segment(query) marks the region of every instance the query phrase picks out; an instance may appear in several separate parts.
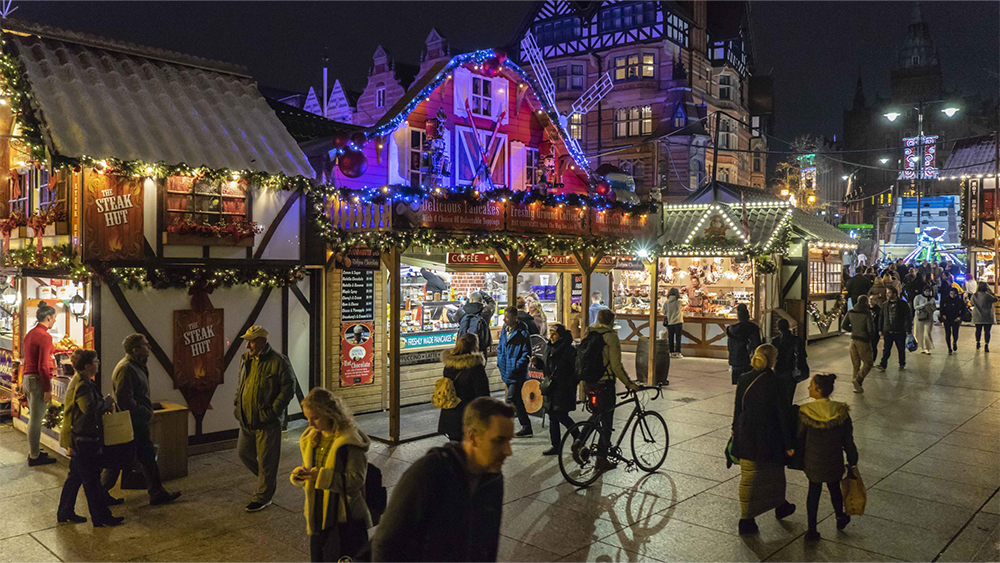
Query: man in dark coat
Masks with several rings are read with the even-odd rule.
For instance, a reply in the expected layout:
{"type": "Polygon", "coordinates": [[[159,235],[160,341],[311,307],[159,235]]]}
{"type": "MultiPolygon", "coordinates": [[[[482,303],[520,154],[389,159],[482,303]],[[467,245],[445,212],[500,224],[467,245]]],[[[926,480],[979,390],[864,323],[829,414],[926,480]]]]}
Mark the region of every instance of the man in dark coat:
{"type": "Polygon", "coordinates": [[[760,329],[756,323],[750,320],[749,312],[745,304],[740,303],[736,309],[738,322],[727,328],[727,340],[729,356],[728,362],[731,367],[732,384],[736,385],[740,376],[744,373],[751,371],[750,360],[757,347],[761,344],[760,329]]]}
{"type": "Polygon", "coordinates": [[[900,370],[905,368],[906,354],[905,346],[907,334],[912,333],[913,317],[909,304],[901,300],[895,288],[887,288],[887,300],[882,306],[878,329],[882,334],[885,342],[881,361],[877,368],[885,372],[893,346],[897,347],[900,370]]]}
{"type": "Polygon", "coordinates": [[[868,291],[872,288],[873,282],[871,279],[862,272],[859,272],[851,278],[846,285],[846,288],[852,307],[857,304],[859,296],[863,295],[867,295],[868,291]]]}
{"type": "MultiPolygon", "coordinates": [[[[123,347],[126,355],[116,366],[112,376],[115,401],[120,409],[129,411],[133,429],[135,453],[146,483],[151,505],[159,505],[171,502],[180,496],[180,492],[169,493],[164,489],[156,459],[156,449],[151,438],[151,425],[153,417],[153,408],[150,396],[149,376],[147,361],[151,351],[148,341],[142,334],[134,333],[124,338],[123,347]]],[[[128,459],[116,460],[103,472],[101,480],[105,490],[109,490],[114,487],[123,469],[129,468],[132,458],[128,455],[128,459]]],[[[120,504],[124,500],[110,499],[111,505],[120,504]]]]}
{"type": "Polygon", "coordinates": [[[371,541],[371,560],[377,562],[400,561],[431,562],[462,561],[475,562],[496,561],[497,557],[503,500],[503,485],[502,464],[511,454],[514,410],[508,405],[489,397],[480,397],[470,403],[464,414],[464,434],[462,443],[452,442],[431,449],[405,472],[396,486],[380,523],[371,541]]]}

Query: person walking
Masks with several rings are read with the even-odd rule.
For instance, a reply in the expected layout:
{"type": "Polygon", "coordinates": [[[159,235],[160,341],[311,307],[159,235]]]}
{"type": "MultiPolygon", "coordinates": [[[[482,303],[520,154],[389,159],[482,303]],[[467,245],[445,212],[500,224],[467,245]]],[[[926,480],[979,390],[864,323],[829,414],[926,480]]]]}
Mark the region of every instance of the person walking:
{"type": "Polygon", "coordinates": [[[976,329],[976,345],[977,351],[980,347],[982,334],[985,333],[985,353],[989,353],[989,346],[992,326],[995,322],[994,304],[998,299],[989,289],[987,283],[983,281],[979,281],[976,292],[970,297],[970,303],[972,310],[972,321],[975,325],[976,329]]]}
{"type": "Polygon", "coordinates": [[[877,334],[873,317],[869,305],[868,296],[861,295],[855,306],[847,313],[843,326],[844,330],[851,331],[850,353],[853,366],[852,381],[855,393],[863,393],[863,382],[874,365],[874,342],[877,334]]]}
{"type": "MultiPolygon", "coordinates": [[[[123,346],[125,357],[120,360],[113,371],[112,379],[115,402],[120,409],[129,411],[133,429],[134,460],[131,455],[122,459],[110,460],[100,479],[105,491],[109,491],[115,486],[122,471],[131,469],[134,461],[138,462],[146,484],[150,505],[160,505],[170,503],[180,497],[180,492],[169,493],[163,486],[157,460],[157,452],[151,436],[151,427],[154,412],[150,393],[149,374],[147,364],[151,349],[145,335],[134,333],[124,337],[123,346]]],[[[125,500],[109,497],[109,503],[119,504],[125,500]]]]}
{"type": "MultiPolygon", "coordinates": [[[[869,291],[868,294],[870,298],[870,305],[872,305],[871,299],[876,298],[880,301],[885,299],[886,283],[885,277],[876,277],[873,282],[872,286],[869,291]]],[[[891,276],[887,275],[891,282],[891,276]]]]}
{"type": "Polygon", "coordinates": [[[863,270],[860,270],[847,282],[846,287],[848,293],[848,297],[852,307],[857,303],[860,296],[865,295],[871,290],[873,283],[866,275],[863,270]]]}
{"type": "Polygon", "coordinates": [[[36,313],[37,324],[26,334],[22,342],[24,353],[21,388],[28,398],[29,419],[26,432],[29,449],[27,464],[32,467],[55,463],[56,459],[41,451],[40,446],[42,423],[52,399],[51,379],[55,373],[55,367],[53,359],[54,345],[49,331],[55,323],[55,309],[42,300],[38,306],[36,313]]]}
{"type": "Polygon", "coordinates": [[[565,426],[567,431],[575,424],[569,413],[576,410],[576,397],[579,380],[576,371],[576,351],[571,333],[561,324],[555,323],[549,326],[548,337],[549,343],[542,358],[542,366],[547,388],[544,393],[545,407],[550,419],[550,436],[551,448],[543,452],[543,455],[558,455],[561,440],[561,426],[565,426]]]}
{"type": "Polygon", "coordinates": [[[939,316],[943,324],[948,354],[951,355],[957,350],[957,346],[959,331],[962,321],[968,310],[967,306],[964,300],[960,297],[958,287],[951,286],[947,293],[943,295],[941,302],[939,316]]]}
{"type": "Polygon", "coordinates": [[[772,344],[778,349],[778,356],[774,370],[775,374],[784,386],[787,405],[793,404],[795,390],[799,381],[808,377],[808,369],[807,356],[804,341],[798,336],[791,333],[789,320],[782,318],[777,323],[779,335],[773,339],[772,344]]]}
{"type": "Polygon", "coordinates": [[[507,387],[507,397],[514,406],[520,426],[517,437],[533,437],[532,425],[523,403],[522,388],[526,380],[531,350],[528,328],[525,323],[519,320],[520,314],[516,309],[506,308],[504,315],[504,325],[500,333],[497,354],[497,365],[502,380],[507,387]]]}
{"type": "Polygon", "coordinates": [[[880,322],[878,328],[882,334],[884,341],[883,356],[877,367],[884,372],[887,367],[889,357],[894,346],[897,350],[900,370],[905,369],[906,353],[906,335],[912,332],[913,322],[909,305],[900,299],[898,292],[895,288],[887,288],[887,301],[882,305],[880,322]]]}
{"type": "Polygon", "coordinates": [[[933,348],[933,343],[932,330],[934,322],[934,313],[937,309],[937,304],[934,295],[934,291],[931,286],[925,285],[920,293],[914,297],[914,308],[916,320],[916,339],[919,347],[922,354],[930,355],[933,348]]]}
{"type": "Polygon", "coordinates": [[[259,325],[253,325],[241,337],[246,343],[248,351],[242,355],[236,397],[234,401],[235,415],[240,427],[237,444],[238,456],[243,463],[257,478],[257,488],[245,510],[249,512],[257,512],[270,505],[275,492],[280,456],[281,434],[281,419],[294,393],[294,372],[288,358],[274,350],[267,342],[268,331],[259,325]]]}
{"type": "Polygon", "coordinates": [[[809,481],[807,501],[807,518],[808,530],[805,536],[805,541],[816,541],[821,538],[817,528],[817,514],[823,483],[827,486],[835,513],[837,529],[842,531],[850,521],[850,517],[844,511],[840,480],[844,474],[846,457],[848,475],[858,463],[858,451],[853,440],[853,428],[848,405],[828,399],[833,392],[836,374],[816,374],[810,382],[809,391],[813,402],[802,404],[799,410],[798,444],[805,474],[809,481]]]}
{"type": "Polygon", "coordinates": [[[523,296],[517,296],[515,302],[517,316],[517,320],[523,323],[527,329],[529,335],[535,334],[539,334],[539,328],[531,314],[527,312],[527,299],[523,296]]]}
{"type": "Polygon", "coordinates": [[[496,561],[503,507],[503,485],[502,464],[511,454],[514,408],[490,397],[481,397],[471,401],[464,414],[462,443],[452,442],[432,448],[406,470],[395,487],[385,512],[371,542],[371,561],[376,562],[414,561],[441,562],[477,562],[496,561]]]}
{"type": "Polygon", "coordinates": [[[740,303],[736,308],[738,322],[726,328],[728,351],[728,361],[731,371],[732,384],[736,385],[741,375],[751,370],[750,361],[753,353],[761,343],[760,328],[756,323],[750,320],[750,315],[746,304],[740,303]]]}
{"type": "Polygon", "coordinates": [[[351,561],[366,544],[372,521],[365,499],[365,482],[368,465],[367,455],[371,442],[370,438],[356,426],[351,412],[342,399],[324,388],[313,388],[301,403],[302,411],[309,425],[300,437],[299,442],[303,463],[292,471],[290,478],[292,484],[303,489],[305,494],[304,513],[310,544],[311,562],[335,562],[346,558],[351,561]]]}
{"type": "Polygon", "coordinates": [[[681,342],[683,323],[683,313],[679,290],[676,288],[670,288],[663,309],[664,320],[663,323],[667,329],[668,337],[668,350],[671,357],[682,358],[681,349],[681,342]]]}
{"type": "Polygon", "coordinates": [[[462,441],[462,419],[465,407],[474,399],[481,396],[490,396],[489,381],[485,370],[486,358],[479,350],[478,339],[474,333],[468,333],[459,337],[453,348],[442,353],[444,368],[443,376],[452,380],[456,394],[461,402],[456,407],[449,409],[441,409],[437,431],[453,441],[462,441]]]}
{"type": "Polygon", "coordinates": [[[733,438],[732,455],[740,459],[741,478],[739,488],[741,515],[738,527],[739,535],[758,533],[755,517],[774,509],[776,518],[782,519],[794,513],[795,506],[786,500],[786,483],[784,470],[787,456],[794,455],[794,433],[789,412],[790,407],[784,399],[784,387],[773,371],[779,351],[773,345],[763,344],[756,349],[751,361],[752,370],[742,375],[737,383],[732,430],[733,438]]]}
{"type": "Polygon", "coordinates": [[[75,513],[75,506],[79,489],[83,487],[87,501],[92,523],[95,528],[120,525],[125,519],[113,515],[106,501],[107,494],[101,485],[100,477],[101,465],[100,457],[103,440],[103,414],[113,409],[111,396],[102,398],[94,378],[99,371],[99,362],[96,351],[77,349],[70,357],[75,374],[68,385],[64,403],[64,413],[60,436],[60,446],[67,449],[70,457],[69,472],[61,492],[57,514],[57,522],[84,523],[86,518],[75,513]]]}
{"type": "Polygon", "coordinates": [[[493,310],[484,304],[483,294],[479,292],[472,292],[469,296],[468,302],[462,307],[463,314],[459,322],[458,337],[471,333],[477,336],[479,351],[486,355],[492,343],[492,335],[490,326],[493,310]]]}

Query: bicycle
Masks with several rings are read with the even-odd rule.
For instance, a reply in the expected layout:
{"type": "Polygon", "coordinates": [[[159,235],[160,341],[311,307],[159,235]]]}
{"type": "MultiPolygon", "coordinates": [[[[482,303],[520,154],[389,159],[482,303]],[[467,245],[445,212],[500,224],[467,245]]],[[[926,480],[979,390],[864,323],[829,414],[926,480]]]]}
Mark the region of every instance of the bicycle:
{"type": "MultiPolygon", "coordinates": [[[[658,412],[644,409],[637,392],[655,390],[652,400],[659,398],[663,391],[660,387],[643,386],[636,392],[628,391],[618,396],[631,397],[614,405],[613,410],[632,403],[634,407],[615,444],[611,446],[611,430],[603,427],[602,412],[592,411],[590,418],[574,425],[563,437],[559,453],[559,469],[567,481],[578,487],[587,487],[595,481],[605,472],[615,467],[616,462],[624,463],[627,471],[635,471],[637,467],[649,473],[655,472],[664,463],[669,447],[669,433],[664,419],[658,412]],[[632,459],[624,458],[620,446],[631,426],[631,437],[632,459]]],[[[593,403],[588,400],[588,407],[593,403]]]]}

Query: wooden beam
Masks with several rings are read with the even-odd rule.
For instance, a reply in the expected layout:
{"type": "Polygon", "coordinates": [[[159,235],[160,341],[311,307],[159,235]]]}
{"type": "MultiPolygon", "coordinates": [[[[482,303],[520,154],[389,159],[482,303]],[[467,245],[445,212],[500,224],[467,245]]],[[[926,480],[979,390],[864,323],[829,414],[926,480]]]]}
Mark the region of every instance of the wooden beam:
{"type": "Polygon", "coordinates": [[[389,387],[389,436],[390,442],[398,444],[400,440],[401,414],[401,404],[400,343],[401,339],[400,328],[401,295],[400,278],[401,251],[397,248],[393,248],[381,254],[387,259],[388,279],[389,328],[387,345],[389,367],[387,371],[389,387]]]}
{"type": "Polygon", "coordinates": [[[657,321],[658,307],[658,290],[659,258],[654,258],[652,262],[649,266],[649,270],[651,275],[650,284],[649,338],[648,357],[647,385],[653,385],[656,380],[656,354],[657,332],[658,325],[657,321]]]}
{"type": "Polygon", "coordinates": [[[581,336],[585,333],[590,323],[589,314],[591,286],[591,276],[596,269],[598,263],[604,257],[604,253],[599,252],[593,255],[588,251],[580,252],[575,250],[572,255],[582,274],[582,304],[581,327],[581,336]]]}
{"type": "Polygon", "coordinates": [[[270,241],[274,235],[278,227],[298,199],[302,196],[303,192],[299,189],[293,193],[291,197],[286,201],[270,224],[255,252],[253,258],[257,260],[261,259],[270,241]]]}
{"type": "Polygon", "coordinates": [[[297,285],[288,286],[292,293],[298,300],[307,313],[312,317],[313,313],[311,306],[309,302],[304,295],[297,285]]]}
{"type": "Polygon", "coordinates": [[[231,343],[224,357],[223,366],[223,373],[226,371],[238,352],[242,343],[240,336],[246,332],[250,327],[254,325],[272,290],[272,287],[265,287],[254,308],[237,334],[237,338],[231,343]]]}
{"type": "Polygon", "coordinates": [[[115,300],[118,306],[134,330],[144,336],[150,345],[152,355],[156,358],[172,380],[175,378],[174,373],[174,366],[170,358],[149,332],[128,302],[121,288],[115,283],[106,283],[107,287],[115,300]]]}

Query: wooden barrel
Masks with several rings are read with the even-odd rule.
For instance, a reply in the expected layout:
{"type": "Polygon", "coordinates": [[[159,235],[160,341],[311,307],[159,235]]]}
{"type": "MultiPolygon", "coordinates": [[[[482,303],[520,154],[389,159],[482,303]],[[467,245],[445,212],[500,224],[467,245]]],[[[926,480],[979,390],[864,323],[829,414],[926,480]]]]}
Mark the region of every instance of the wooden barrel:
{"type": "MultiPolygon", "coordinates": [[[[667,384],[670,364],[669,348],[667,339],[658,339],[656,343],[656,371],[654,384],[667,384]]],[[[637,347],[635,354],[635,369],[637,381],[642,384],[647,383],[648,365],[648,337],[642,336],[638,336],[637,347]]]]}

